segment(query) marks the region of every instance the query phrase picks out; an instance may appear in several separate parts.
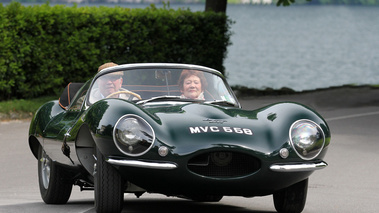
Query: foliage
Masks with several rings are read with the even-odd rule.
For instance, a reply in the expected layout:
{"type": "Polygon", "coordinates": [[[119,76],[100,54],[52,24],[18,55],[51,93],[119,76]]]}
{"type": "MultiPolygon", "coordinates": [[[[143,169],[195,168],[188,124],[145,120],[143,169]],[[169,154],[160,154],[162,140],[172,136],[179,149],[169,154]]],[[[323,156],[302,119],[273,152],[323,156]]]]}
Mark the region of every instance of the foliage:
{"type": "Polygon", "coordinates": [[[112,61],[116,63],[157,62],[191,63],[208,66],[224,72],[223,60],[226,56],[226,49],[230,42],[231,31],[229,31],[231,22],[225,14],[208,12],[193,12],[181,9],[175,10],[166,7],[159,9],[153,6],[145,9],[133,9],[118,7],[77,7],[76,5],[69,7],[62,5],[51,6],[47,4],[26,7],[14,2],[5,7],[0,4],[0,100],[5,100],[11,98],[28,98],[60,93],[68,82],[83,82],[95,74],[98,66],[105,62],[112,61]]]}

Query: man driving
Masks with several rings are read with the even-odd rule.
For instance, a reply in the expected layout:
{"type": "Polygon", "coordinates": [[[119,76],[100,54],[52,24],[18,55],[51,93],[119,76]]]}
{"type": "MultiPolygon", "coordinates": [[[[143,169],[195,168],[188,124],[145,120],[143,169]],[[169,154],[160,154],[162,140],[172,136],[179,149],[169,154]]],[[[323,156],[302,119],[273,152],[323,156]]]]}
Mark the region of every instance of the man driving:
{"type": "MultiPolygon", "coordinates": [[[[119,72],[115,72],[109,73],[100,77],[97,81],[98,85],[98,88],[93,89],[93,91],[91,94],[91,102],[93,103],[99,100],[106,98],[119,98],[129,100],[137,100],[141,99],[139,95],[127,90],[123,88],[122,89],[123,77],[123,72],[121,71],[117,71],[119,72]]],[[[98,72],[106,68],[112,67],[115,66],[119,66],[113,62],[109,62],[102,65],[98,68],[98,72]]]]}

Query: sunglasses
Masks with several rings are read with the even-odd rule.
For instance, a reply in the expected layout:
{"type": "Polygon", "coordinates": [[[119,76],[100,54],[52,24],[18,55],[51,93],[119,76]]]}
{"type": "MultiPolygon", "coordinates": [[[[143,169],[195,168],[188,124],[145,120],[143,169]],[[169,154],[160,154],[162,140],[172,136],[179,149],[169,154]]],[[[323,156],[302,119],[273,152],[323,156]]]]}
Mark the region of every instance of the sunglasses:
{"type": "Polygon", "coordinates": [[[122,77],[120,76],[103,76],[101,79],[105,81],[115,81],[120,79],[122,77]]]}

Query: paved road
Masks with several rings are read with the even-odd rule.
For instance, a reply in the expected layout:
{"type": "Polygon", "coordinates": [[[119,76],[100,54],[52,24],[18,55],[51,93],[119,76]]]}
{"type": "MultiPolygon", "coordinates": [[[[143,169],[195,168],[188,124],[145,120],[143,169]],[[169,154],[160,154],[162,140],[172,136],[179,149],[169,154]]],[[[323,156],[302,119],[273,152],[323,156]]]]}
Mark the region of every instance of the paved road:
{"type": "MultiPolygon", "coordinates": [[[[361,106],[353,106],[349,105],[339,106],[323,105],[314,101],[315,99],[296,96],[295,101],[310,105],[318,110],[327,120],[332,130],[332,141],[326,159],[329,165],[326,169],[317,171],[310,177],[308,197],[304,213],[343,212],[379,212],[379,207],[379,156],[378,152],[379,148],[379,104],[361,104],[361,106]]],[[[0,162],[0,212],[93,212],[93,191],[80,192],[79,188],[75,187],[67,205],[45,205],[40,198],[37,177],[37,162],[29,150],[27,142],[27,137],[29,122],[25,121],[0,122],[0,143],[1,147],[0,162]]],[[[164,196],[147,194],[138,199],[128,193],[125,197],[124,212],[137,212],[141,213],[162,212],[179,212],[183,213],[190,212],[216,212],[223,213],[232,212],[251,213],[264,212],[275,212],[271,196],[253,198],[225,197],[218,203],[198,203],[176,198],[168,198],[164,196]]],[[[244,108],[251,109],[270,103],[274,100],[292,100],[294,96],[289,97],[275,97],[242,99],[241,103],[244,108]]]]}

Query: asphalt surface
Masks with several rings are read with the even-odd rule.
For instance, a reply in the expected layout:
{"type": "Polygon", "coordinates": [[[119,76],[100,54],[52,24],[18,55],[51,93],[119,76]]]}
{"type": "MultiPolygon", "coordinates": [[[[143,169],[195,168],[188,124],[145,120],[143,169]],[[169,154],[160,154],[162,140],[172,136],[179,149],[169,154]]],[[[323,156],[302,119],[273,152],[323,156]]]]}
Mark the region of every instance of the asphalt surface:
{"type": "MultiPolygon", "coordinates": [[[[332,140],[325,161],[329,164],[328,168],[314,172],[310,178],[307,202],[303,212],[322,212],[379,212],[379,171],[378,167],[379,161],[379,128],[379,89],[366,88],[343,88],[292,95],[255,97],[250,97],[239,99],[244,109],[255,109],[272,103],[284,101],[292,101],[304,104],[317,110],[327,121],[332,131],[332,140]]],[[[27,139],[29,124],[28,120],[0,122],[0,142],[1,146],[0,163],[0,212],[94,212],[93,205],[93,191],[80,192],[79,187],[74,187],[72,195],[67,205],[47,205],[40,199],[37,176],[37,161],[31,153],[28,146],[27,139]]],[[[123,212],[183,212],[218,212],[222,213],[231,212],[253,213],[262,212],[275,212],[272,196],[251,198],[231,197],[224,197],[219,203],[199,203],[177,198],[166,197],[162,195],[150,194],[143,195],[138,199],[133,195],[126,193],[123,212]]]]}

